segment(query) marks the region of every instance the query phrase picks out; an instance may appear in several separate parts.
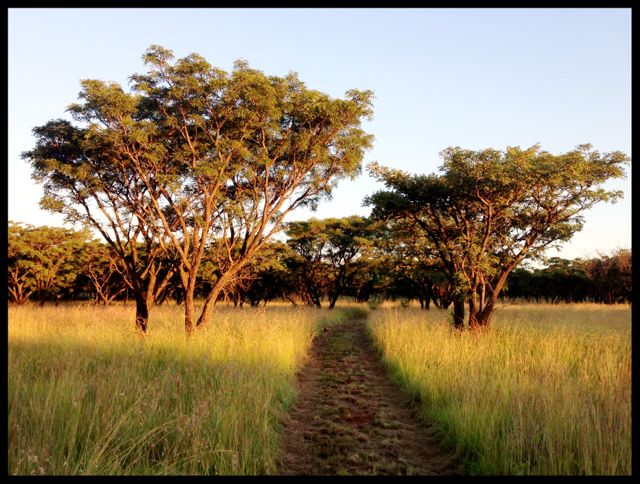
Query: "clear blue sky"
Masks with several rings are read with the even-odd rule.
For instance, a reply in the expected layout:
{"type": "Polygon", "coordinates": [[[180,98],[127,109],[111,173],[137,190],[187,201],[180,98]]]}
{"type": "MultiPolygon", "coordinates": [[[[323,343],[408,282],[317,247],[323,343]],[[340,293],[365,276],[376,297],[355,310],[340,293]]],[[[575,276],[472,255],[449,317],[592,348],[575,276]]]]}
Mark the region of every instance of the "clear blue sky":
{"type": "MultiPolygon", "coordinates": [[[[30,129],[57,117],[69,118],[64,109],[77,99],[80,79],[95,78],[127,84],[128,75],[145,71],[140,58],[148,45],[159,44],[174,51],[177,58],[196,51],[214,65],[229,71],[238,57],[270,75],[283,75],[294,70],[309,87],[340,98],[350,88],[374,90],[374,119],[364,126],[377,140],[364,159],[416,173],[434,173],[441,163],[438,153],[448,145],[474,149],[514,146],[529,147],[536,142],[552,153],[565,152],[586,141],[602,152],[620,150],[631,155],[631,9],[9,9],[8,62],[9,100],[8,219],[39,225],[62,225],[61,218],[38,209],[41,188],[30,178],[30,167],[18,155],[35,144],[30,129]]],[[[586,227],[559,251],[548,254],[568,258],[593,256],[596,252],[631,247],[631,175],[626,180],[608,184],[606,188],[623,190],[626,197],[615,205],[604,204],[586,212],[586,227]]],[[[370,213],[362,204],[364,196],[382,188],[364,172],[356,181],[341,181],[332,201],[323,202],[315,214],[299,210],[291,219],[319,218],[370,213]]]]}

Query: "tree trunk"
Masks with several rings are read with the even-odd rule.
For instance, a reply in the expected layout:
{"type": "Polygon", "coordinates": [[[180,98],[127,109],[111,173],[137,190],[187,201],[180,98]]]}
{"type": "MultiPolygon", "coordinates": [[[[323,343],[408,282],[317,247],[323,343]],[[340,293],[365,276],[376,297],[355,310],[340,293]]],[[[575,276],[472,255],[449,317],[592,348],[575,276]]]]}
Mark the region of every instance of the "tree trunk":
{"type": "Polygon", "coordinates": [[[469,328],[472,330],[476,330],[480,327],[479,316],[479,311],[477,303],[477,296],[475,292],[470,295],[468,299],[469,305],[469,328]]]}
{"type": "Polygon", "coordinates": [[[168,291],[162,291],[159,298],[156,298],[156,302],[154,303],[158,306],[161,306],[167,300],[168,296],[169,296],[168,291]]]}
{"type": "Polygon", "coordinates": [[[147,304],[147,299],[146,295],[142,292],[136,292],[135,296],[136,302],[136,331],[141,334],[145,334],[147,330],[149,315],[149,308],[147,304]]]}
{"type": "Polygon", "coordinates": [[[478,323],[478,329],[486,329],[489,327],[494,308],[495,301],[491,297],[486,304],[482,311],[479,315],[477,319],[478,323]]]}
{"type": "Polygon", "coordinates": [[[184,323],[185,333],[187,337],[191,336],[194,328],[194,314],[195,310],[194,306],[196,279],[196,274],[192,267],[188,272],[185,268],[180,268],[179,271],[182,289],[184,305],[184,323]]]}
{"type": "Polygon", "coordinates": [[[212,311],[216,301],[222,289],[222,286],[216,284],[212,289],[206,299],[199,318],[198,319],[196,325],[199,328],[204,326],[209,321],[210,317],[212,311]]]}
{"type": "Polygon", "coordinates": [[[200,328],[207,324],[209,320],[213,309],[221,292],[226,289],[230,281],[232,281],[234,276],[242,269],[243,265],[239,265],[232,269],[229,269],[218,278],[214,284],[205,300],[201,313],[196,324],[196,328],[200,328]]]}
{"type": "Polygon", "coordinates": [[[456,329],[463,329],[464,325],[465,307],[465,299],[463,295],[461,295],[456,297],[453,304],[454,314],[454,325],[456,329]]]}
{"type": "Polygon", "coordinates": [[[491,292],[489,290],[489,296],[484,307],[482,309],[477,318],[478,322],[478,326],[482,329],[487,329],[490,325],[492,314],[501,291],[504,286],[507,276],[511,270],[510,269],[502,273],[491,292]]]}
{"type": "Polygon", "coordinates": [[[297,302],[291,297],[287,295],[283,296],[292,303],[293,307],[297,307],[297,302]]]}
{"type": "Polygon", "coordinates": [[[314,306],[318,308],[321,308],[321,302],[319,296],[314,292],[313,294],[309,294],[310,299],[314,306]]]}
{"type": "Polygon", "coordinates": [[[485,310],[487,306],[487,302],[485,301],[486,293],[486,284],[480,284],[480,290],[478,293],[478,288],[474,287],[469,297],[469,328],[472,330],[479,330],[487,327],[490,319],[492,309],[485,313],[485,310]]]}
{"type": "Polygon", "coordinates": [[[184,316],[185,320],[184,321],[185,333],[187,337],[191,336],[193,331],[194,309],[194,291],[192,290],[186,291],[184,302],[184,310],[185,308],[184,316]]]}
{"type": "Polygon", "coordinates": [[[321,302],[320,301],[320,296],[317,291],[315,287],[312,287],[307,289],[309,293],[309,297],[314,306],[318,308],[322,306],[321,302]]]}
{"type": "Polygon", "coordinates": [[[33,291],[28,291],[30,292],[23,291],[22,286],[18,286],[17,288],[8,288],[13,300],[17,305],[21,305],[25,303],[33,291]]]}
{"type": "Polygon", "coordinates": [[[38,305],[42,307],[42,305],[43,307],[45,302],[44,297],[44,290],[42,289],[38,289],[37,292],[37,297],[38,305]]]}

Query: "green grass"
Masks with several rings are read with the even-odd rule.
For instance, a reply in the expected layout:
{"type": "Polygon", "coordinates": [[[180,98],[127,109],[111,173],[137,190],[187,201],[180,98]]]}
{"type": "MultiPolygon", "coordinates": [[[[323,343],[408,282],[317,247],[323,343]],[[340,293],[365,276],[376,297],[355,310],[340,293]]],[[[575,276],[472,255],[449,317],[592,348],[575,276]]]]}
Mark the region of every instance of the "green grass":
{"type": "Polygon", "coordinates": [[[102,474],[106,475],[175,474],[203,475],[218,474],[267,474],[273,471],[280,446],[281,417],[295,398],[295,371],[303,364],[315,329],[327,318],[338,317],[342,312],[327,316],[327,311],[304,308],[271,307],[267,309],[217,309],[210,325],[187,341],[182,330],[182,309],[174,306],[154,308],[148,335],[144,339],[134,335],[133,308],[120,306],[102,307],[69,305],[56,307],[10,307],[8,315],[8,457],[10,474],[102,474]]]}
{"type": "Polygon", "coordinates": [[[495,313],[493,328],[487,333],[477,334],[452,330],[447,312],[434,309],[427,311],[416,309],[383,309],[370,313],[372,335],[394,375],[419,401],[423,418],[437,423],[444,443],[466,460],[468,474],[615,475],[631,473],[631,329],[630,306],[570,305],[540,305],[504,306],[495,313]]]}

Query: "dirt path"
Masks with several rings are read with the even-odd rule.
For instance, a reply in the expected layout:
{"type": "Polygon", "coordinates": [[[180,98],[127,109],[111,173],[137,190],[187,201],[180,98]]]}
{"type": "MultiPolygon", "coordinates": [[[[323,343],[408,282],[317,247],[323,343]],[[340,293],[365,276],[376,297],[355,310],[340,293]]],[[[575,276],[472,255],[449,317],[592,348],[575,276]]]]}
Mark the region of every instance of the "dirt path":
{"type": "Polygon", "coordinates": [[[280,475],[405,475],[409,474],[428,475],[456,474],[457,470],[451,457],[440,450],[428,428],[414,417],[414,413],[398,390],[388,377],[367,335],[364,321],[351,320],[331,327],[314,340],[310,360],[298,375],[299,397],[285,426],[285,451],[276,471],[280,475]]]}

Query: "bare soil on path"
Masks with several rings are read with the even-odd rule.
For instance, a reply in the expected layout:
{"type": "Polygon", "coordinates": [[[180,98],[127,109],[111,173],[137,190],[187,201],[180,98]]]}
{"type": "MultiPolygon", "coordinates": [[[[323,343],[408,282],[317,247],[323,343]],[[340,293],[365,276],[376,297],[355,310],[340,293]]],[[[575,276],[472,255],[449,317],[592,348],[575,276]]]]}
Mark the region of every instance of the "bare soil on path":
{"type": "Polygon", "coordinates": [[[275,473],[283,475],[453,475],[460,473],[453,457],[442,451],[429,427],[418,420],[406,397],[391,381],[367,333],[365,320],[349,320],[327,328],[315,338],[309,361],[298,375],[298,398],[285,424],[284,451],[275,473]]]}

